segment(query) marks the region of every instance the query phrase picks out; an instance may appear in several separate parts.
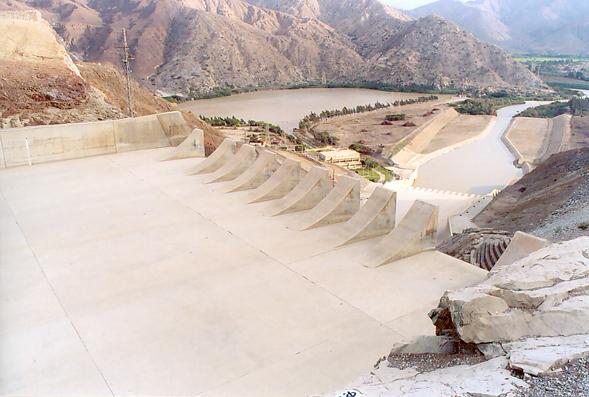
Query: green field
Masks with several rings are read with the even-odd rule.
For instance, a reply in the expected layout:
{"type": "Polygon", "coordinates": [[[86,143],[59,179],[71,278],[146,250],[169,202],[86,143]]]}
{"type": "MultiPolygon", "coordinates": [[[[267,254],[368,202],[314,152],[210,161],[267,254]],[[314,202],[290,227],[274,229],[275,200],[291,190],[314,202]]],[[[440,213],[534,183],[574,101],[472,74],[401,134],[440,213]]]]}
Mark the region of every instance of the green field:
{"type": "Polygon", "coordinates": [[[522,63],[531,62],[560,62],[564,61],[575,62],[582,62],[589,61],[589,57],[583,56],[545,56],[530,55],[526,56],[517,56],[513,58],[517,61],[522,63]]]}

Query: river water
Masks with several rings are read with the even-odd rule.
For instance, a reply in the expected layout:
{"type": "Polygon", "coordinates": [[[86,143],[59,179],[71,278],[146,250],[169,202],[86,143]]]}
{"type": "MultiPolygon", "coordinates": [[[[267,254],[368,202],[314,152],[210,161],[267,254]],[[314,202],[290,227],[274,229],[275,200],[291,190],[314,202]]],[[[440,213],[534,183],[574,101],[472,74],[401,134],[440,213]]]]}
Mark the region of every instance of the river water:
{"type": "Polygon", "coordinates": [[[251,119],[270,122],[279,125],[287,132],[292,132],[302,118],[312,112],[318,113],[324,110],[331,110],[360,105],[373,104],[377,102],[392,102],[403,99],[415,98],[428,94],[388,92],[368,89],[338,88],[320,88],[316,89],[302,89],[261,91],[211,99],[190,101],[180,104],[180,108],[191,111],[194,115],[215,116],[234,116],[248,120],[251,119]]]}
{"type": "Polygon", "coordinates": [[[513,165],[515,158],[503,143],[502,137],[514,116],[525,109],[543,104],[545,102],[527,102],[526,104],[511,106],[500,109],[497,113],[497,118],[495,124],[485,136],[466,145],[435,158],[424,164],[419,168],[416,182],[417,186],[452,191],[479,194],[486,194],[498,188],[502,190],[512,179],[522,177],[522,171],[513,165]]]}

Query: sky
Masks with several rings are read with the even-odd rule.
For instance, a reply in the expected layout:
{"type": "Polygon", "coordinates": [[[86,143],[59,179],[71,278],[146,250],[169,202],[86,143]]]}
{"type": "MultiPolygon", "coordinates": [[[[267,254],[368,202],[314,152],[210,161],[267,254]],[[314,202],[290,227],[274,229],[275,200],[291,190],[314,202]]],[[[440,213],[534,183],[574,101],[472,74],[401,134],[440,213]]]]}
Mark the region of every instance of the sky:
{"type": "Polygon", "coordinates": [[[392,6],[399,9],[406,9],[404,10],[416,8],[423,5],[434,2],[436,0],[381,0],[384,2],[391,5],[392,6]]]}

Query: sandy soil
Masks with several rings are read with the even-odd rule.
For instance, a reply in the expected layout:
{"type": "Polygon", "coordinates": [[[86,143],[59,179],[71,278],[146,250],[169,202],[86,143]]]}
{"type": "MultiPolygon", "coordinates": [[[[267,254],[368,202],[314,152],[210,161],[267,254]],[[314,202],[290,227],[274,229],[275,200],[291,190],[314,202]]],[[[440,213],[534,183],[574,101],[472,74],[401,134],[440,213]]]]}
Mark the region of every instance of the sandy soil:
{"type": "Polygon", "coordinates": [[[450,96],[444,96],[437,101],[410,105],[394,108],[382,109],[377,111],[360,114],[337,117],[319,123],[314,129],[318,131],[326,131],[339,138],[338,146],[345,147],[360,141],[376,150],[382,145],[389,149],[411,133],[420,126],[432,119],[435,115],[431,110],[444,108],[450,96]],[[406,120],[393,122],[393,125],[381,125],[387,114],[406,113],[406,120]],[[402,125],[406,123],[412,123],[416,126],[406,127],[402,125]]]}
{"type": "Polygon", "coordinates": [[[482,116],[460,115],[457,119],[451,122],[438,133],[422,153],[424,154],[428,154],[447,147],[458,144],[467,140],[472,139],[482,134],[493,120],[494,116],[482,116]]]}
{"type": "Polygon", "coordinates": [[[531,118],[517,117],[513,122],[506,134],[506,136],[519,153],[521,155],[520,162],[527,162],[534,163],[542,157],[546,148],[548,140],[551,134],[551,119],[537,118],[531,118]]]}

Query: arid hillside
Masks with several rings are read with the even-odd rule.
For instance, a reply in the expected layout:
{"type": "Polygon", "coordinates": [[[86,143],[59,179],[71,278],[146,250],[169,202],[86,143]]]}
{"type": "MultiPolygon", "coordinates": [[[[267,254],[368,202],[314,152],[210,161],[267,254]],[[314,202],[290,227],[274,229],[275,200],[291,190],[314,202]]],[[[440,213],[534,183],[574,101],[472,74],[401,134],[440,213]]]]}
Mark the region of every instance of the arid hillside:
{"type": "Polygon", "coordinates": [[[520,180],[502,191],[490,204],[485,210],[474,219],[475,223],[481,227],[514,232],[519,230],[528,232],[554,240],[565,240],[584,235],[589,235],[589,208],[587,204],[589,197],[589,147],[555,154],[520,180]]]}
{"type": "Polygon", "coordinates": [[[82,60],[120,64],[121,29],[127,29],[133,60],[134,76],[164,94],[190,96],[220,95],[236,90],[314,85],[366,85],[413,89],[508,90],[536,90],[542,83],[498,48],[482,43],[453,24],[438,18],[414,19],[375,0],[247,0],[146,0],[130,1],[46,0],[42,1],[0,0],[0,9],[17,9],[38,8],[55,27],[72,53],[82,60]]]}

